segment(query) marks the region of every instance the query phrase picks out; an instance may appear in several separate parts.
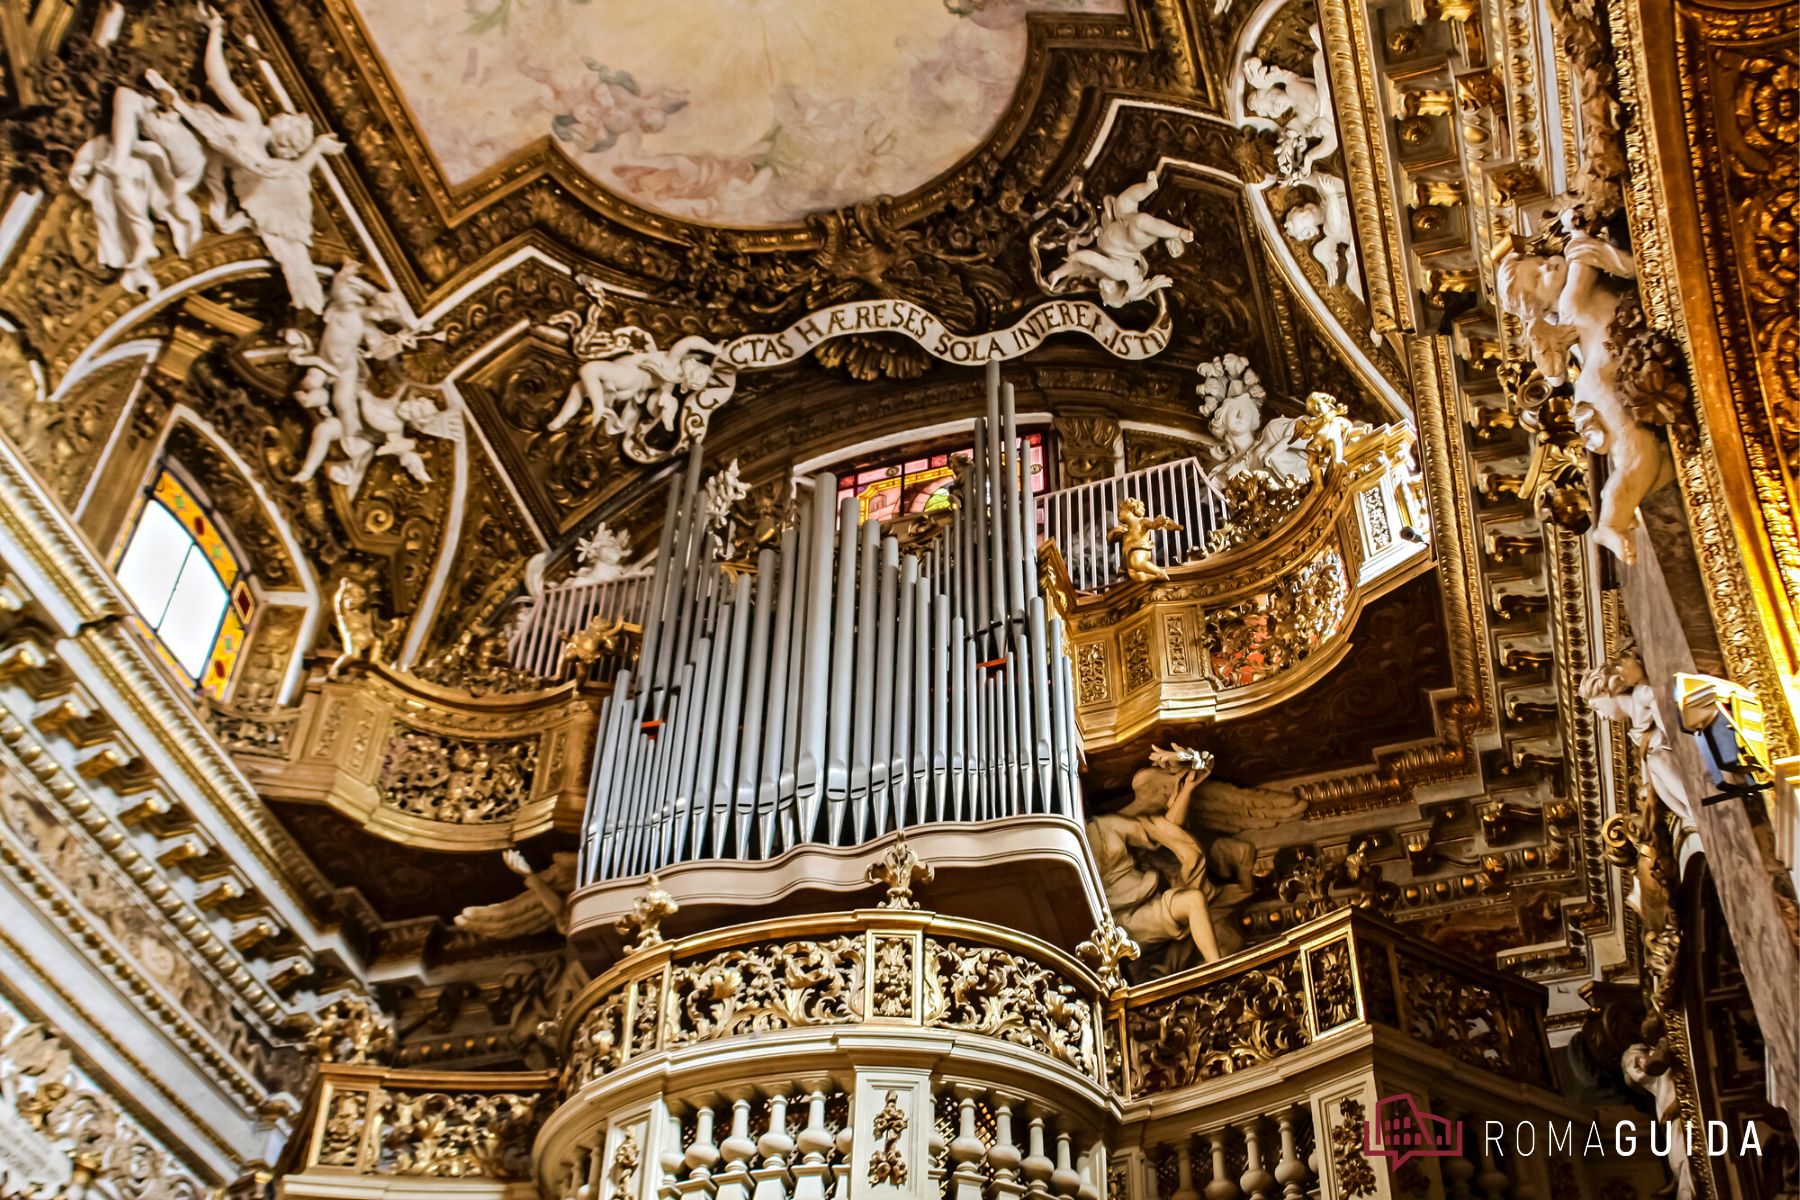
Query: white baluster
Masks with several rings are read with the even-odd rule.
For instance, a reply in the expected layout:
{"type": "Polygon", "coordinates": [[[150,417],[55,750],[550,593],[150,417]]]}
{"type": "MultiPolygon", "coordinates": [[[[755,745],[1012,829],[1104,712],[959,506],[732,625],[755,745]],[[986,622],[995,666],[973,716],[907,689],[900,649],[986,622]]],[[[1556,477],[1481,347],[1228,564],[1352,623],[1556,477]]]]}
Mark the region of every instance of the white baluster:
{"type": "Polygon", "coordinates": [[[752,1173],[755,1182],[753,1200],[787,1200],[788,1163],[796,1148],[796,1141],[786,1132],[788,1097],[779,1094],[771,1098],[766,1130],[757,1143],[757,1149],[761,1157],[761,1164],[752,1173]]]}
{"type": "MultiPolygon", "coordinates": [[[[1469,1184],[1477,1172],[1474,1163],[1464,1155],[1440,1159],[1440,1169],[1446,1188],[1446,1195],[1454,1200],[1471,1200],[1474,1194],[1469,1184]]],[[[1451,1115],[1450,1119],[1461,1125],[1462,1117],[1460,1113],[1451,1115]]],[[[1465,1135],[1468,1130],[1461,1130],[1465,1135]]]]}
{"type": "Polygon", "coordinates": [[[843,1127],[838,1130],[835,1137],[836,1154],[831,1169],[834,1182],[831,1195],[838,1200],[844,1200],[848,1195],[854,1160],[855,1137],[853,1120],[847,1119],[843,1127]]]}
{"type": "Polygon", "coordinates": [[[1050,1180],[1051,1192],[1060,1200],[1072,1200],[1080,1185],[1080,1176],[1073,1168],[1071,1156],[1071,1139],[1068,1131],[1059,1131],[1057,1137],[1056,1166],[1050,1180]]]}
{"type": "MultiPolygon", "coordinates": [[[[1175,1149],[1177,1180],[1177,1187],[1171,1200],[1201,1200],[1200,1193],[1194,1188],[1193,1171],[1193,1159],[1191,1139],[1184,1139],[1175,1149]]],[[[1216,1168],[1214,1172],[1215,1178],[1219,1172],[1216,1168]]]]}
{"type": "Polygon", "coordinates": [[[1020,1168],[1025,1156],[1014,1140],[1013,1111],[1011,1102],[1001,1102],[996,1105],[996,1132],[994,1144],[987,1150],[987,1162],[992,1171],[993,1177],[990,1192],[996,1200],[1010,1200],[1025,1195],[1028,1188],[1021,1178],[1020,1168]]]}
{"type": "Polygon", "coordinates": [[[1485,1138],[1480,1140],[1480,1153],[1482,1168],[1475,1181],[1481,1189],[1485,1200],[1505,1200],[1510,1190],[1511,1181],[1506,1173],[1501,1169],[1492,1152],[1492,1147],[1485,1138]]]}
{"type": "Polygon", "coordinates": [[[667,1118],[667,1131],[658,1160],[662,1175],[658,1191],[659,1200],[671,1200],[678,1192],[678,1185],[684,1164],[680,1119],[671,1113],[667,1118]]]}
{"type": "Polygon", "coordinates": [[[1078,1155],[1076,1163],[1076,1171],[1080,1179],[1075,1195],[1077,1200],[1101,1200],[1100,1191],[1093,1176],[1093,1151],[1087,1150],[1078,1155]]]}
{"type": "Polygon", "coordinates": [[[808,1122],[796,1140],[796,1148],[802,1159],[792,1169],[794,1180],[793,1200],[824,1200],[827,1178],[830,1172],[827,1158],[835,1142],[825,1124],[825,1097],[823,1091],[815,1090],[808,1095],[808,1122]]]}
{"type": "Polygon", "coordinates": [[[719,1162],[720,1152],[713,1139],[715,1112],[709,1105],[698,1109],[694,1141],[687,1147],[683,1160],[687,1170],[687,1177],[678,1186],[678,1192],[685,1197],[711,1194],[713,1169],[719,1162]]]}
{"type": "Polygon", "coordinates": [[[1259,1142],[1261,1122],[1259,1118],[1253,1118],[1242,1127],[1246,1142],[1246,1168],[1239,1180],[1240,1185],[1248,1195],[1250,1200],[1269,1200],[1268,1191],[1275,1181],[1273,1175],[1264,1168],[1259,1142]]]}
{"type": "Polygon", "coordinates": [[[975,1098],[965,1095],[959,1102],[959,1121],[958,1134],[948,1145],[949,1158],[956,1164],[952,1172],[953,1200],[981,1200],[984,1179],[978,1167],[987,1149],[977,1135],[975,1125],[975,1098]]]}
{"type": "Polygon", "coordinates": [[[1028,1134],[1029,1154],[1022,1162],[1022,1171],[1027,1180],[1030,1194],[1035,1197],[1043,1197],[1049,1194],[1049,1181],[1054,1169],[1054,1164],[1045,1152],[1045,1128],[1043,1118],[1034,1116],[1030,1121],[1028,1134]]]}
{"type": "Polygon", "coordinates": [[[1205,1200],[1239,1200],[1241,1193],[1237,1183],[1227,1175],[1225,1129],[1220,1129],[1212,1134],[1209,1139],[1211,1158],[1211,1178],[1203,1193],[1205,1200]]]}
{"type": "Polygon", "coordinates": [[[748,1200],[751,1160],[756,1151],[756,1143],[749,1135],[749,1119],[750,1101],[743,1096],[733,1102],[730,1133],[718,1147],[725,1166],[713,1178],[718,1200],[748,1200]]]}
{"type": "Polygon", "coordinates": [[[1299,1159],[1294,1111],[1286,1110],[1277,1117],[1281,1142],[1280,1161],[1274,1173],[1275,1180],[1283,1185],[1283,1200],[1304,1200],[1306,1194],[1305,1183],[1310,1175],[1307,1165],[1299,1159]]]}

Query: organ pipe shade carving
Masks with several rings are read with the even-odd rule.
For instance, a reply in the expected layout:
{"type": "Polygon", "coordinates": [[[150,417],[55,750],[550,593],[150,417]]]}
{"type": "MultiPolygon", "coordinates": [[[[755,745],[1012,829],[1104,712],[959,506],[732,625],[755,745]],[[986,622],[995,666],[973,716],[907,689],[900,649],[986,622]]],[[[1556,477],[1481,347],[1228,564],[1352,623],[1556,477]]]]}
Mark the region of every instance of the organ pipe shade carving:
{"type": "Polygon", "coordinates": [[[877,521],[860,522],[854,496],[836,505],[837,480],[817,475],[794,528],[759,553],[754,574],[724,572],[716,537],[705,521],[697,451],[669,486],[667,513],[645,614],[642,650],[634,670],[622,671],[602,717],[583,840],[582,883],[623,878],[702,858],[766,859],[799,845],[854,846],[916,823],[989,821],[1032,812],[1079,818],[1074,694],[1060,620],[1047,610],[1036,572],[1037,514],[1029,492],[1027,445],[1016,429],[1012,391],[989,366],[986,409],[950,522],[933,542],[906,554],[877,521]]]}

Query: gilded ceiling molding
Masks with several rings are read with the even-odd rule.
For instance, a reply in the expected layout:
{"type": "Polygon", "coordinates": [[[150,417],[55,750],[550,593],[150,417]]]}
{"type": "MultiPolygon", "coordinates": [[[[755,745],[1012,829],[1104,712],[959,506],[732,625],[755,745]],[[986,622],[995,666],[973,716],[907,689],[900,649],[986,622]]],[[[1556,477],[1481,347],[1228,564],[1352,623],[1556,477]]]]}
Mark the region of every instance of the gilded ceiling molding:
{"type": "Polygon", "coordinates": [[[1619,1],[1610,8],[1630,55],[1620,66],[1622,100],[1640,116],[1625,126],[1632,184],[1625,194],[1634,243],[1641,237],[1648,252],[1639,258],[1648,308],[1681,333],[1694,372],[1698,438],[1674,444],[1687,512],[1730,673],[1762,696],[1774,755],[1800,751],[1794,723],[1800,700],[1800,527],[1796,523],[1796,394],[1800,384],[1790,346],[1800,288],[1792,260],[1797,125],[1783,104],[1797,85],[1800,12],[1791,2],[1737,6],[1682,1],[1672,6],[1619,1]]]}

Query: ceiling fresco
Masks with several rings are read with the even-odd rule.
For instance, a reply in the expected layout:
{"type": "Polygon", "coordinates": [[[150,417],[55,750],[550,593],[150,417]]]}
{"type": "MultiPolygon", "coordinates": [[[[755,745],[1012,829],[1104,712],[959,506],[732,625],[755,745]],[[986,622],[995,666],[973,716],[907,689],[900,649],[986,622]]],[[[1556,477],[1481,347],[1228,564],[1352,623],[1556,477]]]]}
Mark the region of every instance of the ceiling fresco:
{"type": "Polygon", "coordinates": [[[736,227],[796,223],[809,213],[916,190],[977,148],[1007,108],[1026,62],[1029,13],[1118,13],[1123,0],[900,0],[863,7],[848,21],[838,0],[686,0],[677,23],[664,5],[646,2],[591,4],[583,0],[425,0],[417,4],[361,3],[359,13],[448,179],[458,186],[545,139],[596,182],[643,207],[688,220],[736,227]]]}

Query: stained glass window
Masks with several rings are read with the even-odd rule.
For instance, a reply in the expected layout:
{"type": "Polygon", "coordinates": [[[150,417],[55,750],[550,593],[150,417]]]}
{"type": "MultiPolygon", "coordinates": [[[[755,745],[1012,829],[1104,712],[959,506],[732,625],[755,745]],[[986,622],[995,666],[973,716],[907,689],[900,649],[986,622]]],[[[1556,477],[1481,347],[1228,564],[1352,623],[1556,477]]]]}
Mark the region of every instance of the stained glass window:
{"type": "MultiPolygon", "coordinates": [[[[873,465],[839,471],[839,500],[852,495],[858,499],[861,518],[885,521],[950,505],[949,489],[956,475],[951,459],[970,456],[973,452],[970,445],[953,445],[941,451],[902,450],[873,465]]],[[[1028,446],[1032,493],[1037,494],[1048,490],[1044,438],[1041,430],[1023,434],[1028,446]]]]}
{"type": "Polygon", "coordinates": [[[164,659],[190,685],[222,699],[243,645],[255,602],[239,563],[208,511],[169,470],[163,469],[139,501],[113,570],[136,611],[135,621],[164,659]]]}

